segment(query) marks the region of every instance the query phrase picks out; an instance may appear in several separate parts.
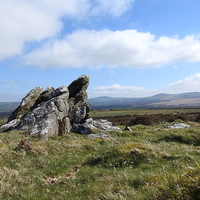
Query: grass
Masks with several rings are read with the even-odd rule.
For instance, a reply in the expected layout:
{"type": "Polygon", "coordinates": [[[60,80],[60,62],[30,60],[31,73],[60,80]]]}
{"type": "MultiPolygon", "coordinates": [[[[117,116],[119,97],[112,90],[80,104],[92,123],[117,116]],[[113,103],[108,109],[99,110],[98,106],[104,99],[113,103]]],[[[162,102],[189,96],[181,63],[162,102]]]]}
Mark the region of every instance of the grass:
{"type": "Polygon", "coordinates": [[[195,114],[200,113],[200,108],[166,108],[164,109],[108,109],[92,110],[90,113],[90,117],[97,117],[114,116],[132,115],[142,115],[149,114],[147,115],[156,114],[185,114],[183,113],[195,114]]]}
{"type": "Polygon", "coordinates": [[[200,134],[199,132],[200,124],[191,122],[191,127],[187,129],[163,129],[160,124],[151,126],[137,125],[131,127],[132,131],[114,132],[109,132],[110,138],[105,140],[101,139],[95,139],[91,140],[82,135],[71,133],[52,137],[48,141],[26,135],[24,131],[13,131],[9,133],[0,133],[0,199],[41,200],[59,200],[63,199],[72,200],[107,200],[147,200],[151,199],[162,200],[167,200],[200,199],[200,134]]]}

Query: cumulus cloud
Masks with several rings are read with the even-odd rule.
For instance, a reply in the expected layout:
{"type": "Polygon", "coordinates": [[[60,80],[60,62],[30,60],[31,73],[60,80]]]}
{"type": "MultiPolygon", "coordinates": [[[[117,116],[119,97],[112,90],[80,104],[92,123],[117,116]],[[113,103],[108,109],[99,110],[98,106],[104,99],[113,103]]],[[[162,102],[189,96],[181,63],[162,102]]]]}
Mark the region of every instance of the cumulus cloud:
{"type": "Polygon", "coordinates": [[[161,93],[163,91],[165,91],[165,93],[169,93],[173,94],[176,93],[193,92],[200,92],[200,73],[196,73],[196,74],[190,76],[185,78],[186,79],[180,80],[169,85],[160,89],[161,93]]]}
{"type": "Polygon", "coordinates": [[[178,81],[159,89],[153,89],[151,90],[140,87],[132,86],[122,86],[117,84],[109,86],[100,86],[93,89],[89,94],[92,97],[104,96],[117,97],[146,97],[158,94],[160,93],[177,94],[189,92],[200,92],[200,86],[199,88],[200,82],[200,73],[196,73],[198,74],[195,74],[178,81]]]}
{"type": "Polygon", "coordinates": [[[156,38],[156,36],[148,32],[146,33],[135,30],[113,31],[108,30],[98,31],[79,30],[67,35],[63,40],[57,40],[49,41],[39,49],[37,49],[24,57],[26,64],[45,68],[46,67],[62,68],[67,67],[86,67],[91,68],[112,67],[119,67],[123,66],[128,67],[136,67],[140,68],[151,67],[159,67],[159,66],[179,61],[186,62],[200,62],[200,40],[198,36],[191,35],[183,38],[173,37],[164,37],[156,38]]]}
{"type": "Polygon", "coordinates": [[[1,10],[0,15],[0,43],[1,47],[0,52],[0,60],[16,56],[22,54],[25,48],[26,42],[39,42],[48,38],[57,36],[57,35],[61,30],[63,26],[61,19],[65,17],[76,19],[84,18],[84,17],[89,15],[94,14],[93,10],[98,10],[97,14],[100,14],[100,10],[101,11],[107,12],[114,16],[117,16],[125,12],[129,5],[133,0],[109,0],[108,4],[106,0],[59,0],[56,1],[52,0],[34,0],[30,1],[20,0],[0,0],[0,6],[1,10]],[[122,5],[122,10],[118,9],[122,5]]]}

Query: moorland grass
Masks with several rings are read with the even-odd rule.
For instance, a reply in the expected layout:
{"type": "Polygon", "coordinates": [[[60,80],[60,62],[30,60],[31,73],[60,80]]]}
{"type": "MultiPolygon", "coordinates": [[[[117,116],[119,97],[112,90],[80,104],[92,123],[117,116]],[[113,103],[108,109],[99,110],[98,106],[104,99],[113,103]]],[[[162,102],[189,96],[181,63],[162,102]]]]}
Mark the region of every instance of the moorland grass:
{"type": "Polygon", "coordinates": [[[162,108],[164,109],[158,108],[160,109],[99,109],[95,110],[95,109],[90,112],[90,117],[102,117],[115,116],[132,115],[144,115],[149,114],[147,115],[158,114],[188,114],[195,115],[200,113],[200,108],[162,108]]]}
{"type": "Polygon", "coordinates": [[[163,129],[161,124],[151,126],[137,125],[131,127],[132,131],[114,132],[108,132],[110,139],[88,139],[83,135],[72,133],[67,133],[62,136],[55,136],[47,140],[41,140],[36,137],[32,137],[21,131],[12,131],[9,133],[0,133],[0,199],[41,200],[57,200],[61,199],[72,200],[101,200],[105,199],[138,200],[147,200],[151,199],[166,200],[200,199],[200,162],[199,158],[200,154],[200,134],[199,132],[200,124],[192,122],[190,128],[186,129],[163,129]]]}

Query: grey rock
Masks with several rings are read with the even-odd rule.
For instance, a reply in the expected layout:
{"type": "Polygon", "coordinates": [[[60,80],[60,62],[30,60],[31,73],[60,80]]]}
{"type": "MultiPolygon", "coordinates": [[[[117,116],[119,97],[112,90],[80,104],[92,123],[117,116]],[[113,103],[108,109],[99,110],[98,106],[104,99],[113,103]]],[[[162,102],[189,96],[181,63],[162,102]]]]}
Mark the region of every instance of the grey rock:
{"type": "MultiPolygon", "coordinates": [[[[88,119],[91,108],[91,104],[86,104],[87,100],[87,94],[86,90],[89,84],[89,76],[83,75],[74,81],[67,87],[65,85],[56,89],[49,87],[43,91],[42,87],[37,87],[32,90],[23,98],[21,103],[19,107],[12,113],[8,121],[8,123],[0,127],[0,132],[9,131],[13,129],[26,130],[28,134],[33,135],[39,135],[43,139],[47,139],[54,135],[62,135],[67,132],[73,131],[79,133],[85,134],[94,133],[98,132],[98,130],[110,131],[122,131],[118,127],[112,126],[112,123],[106,120],[94,121],[92,118],[88,119]]],[[[108,137],[101,134],[97,137],[108,137]]]]}
{"type": "Polygon", "coordinates": [[[13,120],[4,125],[3,124],[0,128],[0,132],[2,132],[10,130],[16,127],[20,121],[20,119],[13,119],[13,120]]]}
{"type": "Polygon", "coordinates": [[[190,125],[183,123],[175,123],[170,126],[165,126],[162,128],[175,129],[183,129],[191,127],[190,126],[190,125]]]}
{"type": "Polygon", "coordinates": [[[72,110],[71,111],[69,114],[71,121],[71,122],[76,123],[84,123],[85,121],[89,116],[90,108],[90,104],[86,104],[80,107],[73,106],[74,109],[72,110]]]}
{"type": "Polygon", "coordinates": [[[16,129],[25,130],[31,135],[38,134],[41,138],[46,139],[53,135],[62,135],[66,132],[71,132],[72,124],[77,123],[83,123],[87,119],[89,115],[90,107],[86,104],[87,98],[87,94],[86,90],[89,84],[89,76],[83,75],[69,85],[69,87],[65,86],[65,85],[56,89],[49,87],[43,91],[42,87],[37,87],[32,90],[23,98],[21,103],[19,107],[13,112],[9,119],[7,124],[1,127],[0,128],[1,132],[4,131],[8,131],[12,129],[16,129]]]}
{"type": "Polygon", "coordinates": [[[128,126],[127,125],[124,129],[124,131],[132,131],[132,129],[128,126]]]}
{"type": "Polygon", "coordinates": [[[65,132],[68,132],[70,128],[69,119],[67,119],[69,107],[67,102],[69,94],[70,93],[65,93],[61,95],[53,98],[45,102],[40,104],[26,115],[21,121],[21,122],[18,127],[18,129],[27,130],[27,132],[31,135],[35,134],[39,135],[42,139],[48,139],[50,136],[55,135],[61,135],[65,132]]]}
{"type": "Polygon", "coordinates": [[[75,98],[79,92],[84,91],[86,91],[87,87],[88,89],[89,83],[89,76],[87,75],[83,75],[81,76],[77,79],[72,82],[68,87],[69,93],[69,98],[75,98]]]}
{"type": "Polygon", "coordinates": [[[11,115],[8,120],[8,122],[12,121],[14,119],[20,119],[27,114],[34,105],[36,101],[39,97],[42,92],[43,88],[41,87],[37,87],[32,90],[23,98],[21,103],[17,109],[16,107],[16,109],[11,115]]]}
{"type": "Polygon", "coordinates": [[[67,86],[64,85],[52,91],[47,98],[47,99],[51,99],[58,96],[63,94],[64,93],[69,93],[67,86]]]}
{"type": "Polygon", "coordinates": [[[85,123],[79,124],[74,124],[72,128],[72,131],[78,133],[85,134],[89,134],[97,131],[98,130],[109,131],[113,131],[122,132],[120,128],[112,125],[112,123],[106,120],[101,120],[103,119],[96,121],[94,121],[94,120],[90,118],[91,119],[87,119],[85,123]]]}
{"type": "Polygon", "coordinates": [[[33,107],[35,107],[39,104],[48,100],[50,98],[48,98],[50,95],[54,90],[54,88],[52,87],[47,87],[46,90],[45,90],[41,93],[39,97],[36,101],[33,107]]]}
{"type": "Polygon", "coordinates": [[[98,132],[100,133],[89,134],[85,137],[89,139],[95,139],[99,138],[104,139],[110,138],[111,137],[105,134],[106,133],[98,132]]]}
{"type": "Polygon", "coordinates": [[[71,83],[68,87],[69,93],[69,99],[68,101],[70,109],[69,112],[69,117],[72,124],[74,122],[79,123],[83,123],[88,116],[88,113],[89,105],[86,105],[87,99],[87,94],[86,90],[89,84],[89,76],[87,75],[83,75],[71,83]]]}
{"type": "Polygon", "coordinates": [[[87,134],[92,133],[92,131],[96,129],[97,130],[98,130],[93,124],[94,122],[92,118],[90,118],[86,120],[86,122],[81,124],[77,123],[73,124],[71,131],[76,133],[87,134]]]}
{"type": "Polygon", "coordinates": [[[107,131],[113,131],[122,132],[122,131],[119,127],[115,126],[112,125],[112,122],[110,122],[106,120],[100,119],[102,120],[94,121],[94,126],[99,129],[107,131]]]}
{"type": "Polygon", "coordinates": [[[90,125],[84,124],[74,124],[72,127],[71,131],[77,133],[84,134],[88,134],[92,132],[90,131],[94,128],[90,125]]]}

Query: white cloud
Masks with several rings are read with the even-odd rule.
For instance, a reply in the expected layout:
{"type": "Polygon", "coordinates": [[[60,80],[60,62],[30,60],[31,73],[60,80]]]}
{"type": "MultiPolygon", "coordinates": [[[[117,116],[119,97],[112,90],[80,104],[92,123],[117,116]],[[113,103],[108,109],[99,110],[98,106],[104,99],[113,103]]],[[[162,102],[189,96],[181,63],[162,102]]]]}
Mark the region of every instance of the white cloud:
{"type": "Polygon", "coordinates": [[[57,20],[41,10],[38,6],[23,0],[16,1],[10,0],[5,1],[1,0],[0,3],[1,10],[0,15],[0,42],[1,46],[0,55],[0,60],[10,57],[14,56],[21,53],[24,47],[24,41],[39,41],[47,37],[53,36],[57,33],[61,26],[61,25],[57,20]]]}
{"type": "Polygon", "coordinates": [[[189,92],[200,92],[200,72],[196,74],[192,75],[169,85],[159,89],[153,89],[151,90],[139,87],[133,86],[122,86],[117,84],[109,86],[100,86],[90,91],[89,94],[90,98],[102,96],[119,97],[146,97],[158,94],[160,93],[177,94],[189,92]]]}
{"type": "Polygon", "coordinates": [[[136,67],[140,68],[151,67],[158,67],[165,64],[174,63],[178,61],[187,62],[200,62],[200,42],[199,37],[193,35],[187,36],[181,39],[177,37],[164,37],[156,38],[154,34],[139,32],[137,30],[113,31],[108,30],[98,31],[78,30],[67,36],[61,40],[57,40],[49,41],[39,49],[37,49],[24,57],[26,64],[46,68],[51,67],[55,68],[76,67],[100,68],[103,67],[119,67],[123,66],[128,67],[136,67]]]}
{"type": "Polygon", "coordinates": [[[90,96],[95,97],[102,96],[119,97],[145,97],[150,95],[154,93],[154,91],[148,90],[141,87],[131,86],[123,86],[116,84],[109,86],[100,86],[95,88],[90,92],[90,96]]]}
{"type": "Polygon", "coordinates": [[[16,84],[20,82],[17,80],[6,80],[1,82],[3,84],[16,84]]]}
{"type": "Polygon", "coordinates": [[[110,1],[106,0],[97,0],[97,6],[93,8],[92,12],[97,13],[95,14],[104,12],[107,13],[108,13],[114,16],[118,16],[122,14],[127,10],[130,8],[132,2],[133,4],[134,0],[108,0],[110,1]]]}
{"type": "Polygon", "coordinates": [[[169,85],[165,87],[161,88],[160,92],[161,91],[162,93],[162,91],[166,93],[176,94],[177,93],[194,92],[200,92],[200,73],[196,73],[198,74],[195,74],[185,78],[186,79],[180,80],[169,85]]]}
{"type": "MultiPolygon", "coordinates": [[[[79,19],[86,16],[91,15],[91,11],[95,9],[102,11],[102,6],[104,11],[116,16],[121,14],[125,12],[132,0],[109,0],[109,5],[106,0],[55,0],[32,0],[28,1],[24,0],[0,0],[0,6],[1,10],[0,15],[0,47],[1,45],[0,54],[0,60],[16,56],[21,54],[25,48],[25,43],[31,41],[35,42],[39,42],[50,37],[55,37],[61,30],[63,25],[61,22],[61,18],[66,17],[75,19],[79,19]],[[99,4],[97,3],[93,5],[93,2],[99,2],[99,4]],[[122,5],[122,10],[118,9],[122,5]]],[[[98,12],[97,14],[103,14],[98,12]]]]}

